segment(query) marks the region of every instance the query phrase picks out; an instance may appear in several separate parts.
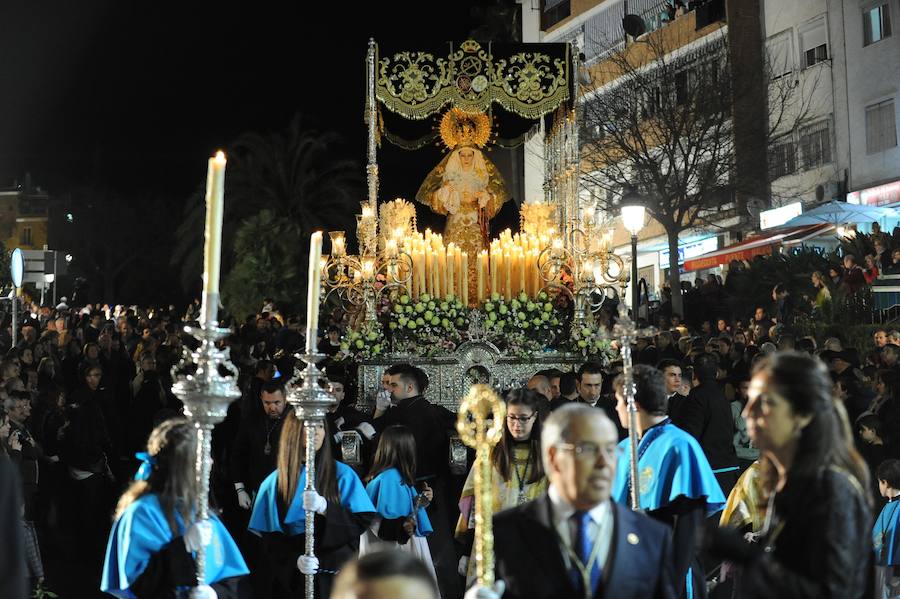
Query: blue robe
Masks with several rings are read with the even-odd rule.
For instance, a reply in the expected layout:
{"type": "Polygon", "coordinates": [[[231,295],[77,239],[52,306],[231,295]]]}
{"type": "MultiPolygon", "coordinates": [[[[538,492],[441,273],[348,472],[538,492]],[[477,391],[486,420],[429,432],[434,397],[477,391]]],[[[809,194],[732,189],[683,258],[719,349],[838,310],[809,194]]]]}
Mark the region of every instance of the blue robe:
{"type": "MultiPolygon", "coordinates": [[[[642,509],[652,511],[668,506],[678,498],[683,496],[689,499],[705,499],[707,517],[722,510],[726,502],[723,492],[700,445],[693,436],[669,422],[664,422],[648,430],[638,445],[638,467],[640,490],[639,504],[642,509]]],[[[619,443],[619,457],[612,494],[614,501],[630,507],[630,491],[629,486],[631,453],[630,442],[628,437],[619,443]]],[[[689,568],[686,575],[685,596],[689,599],[693,598],[692,569],[689,568]]]]}
{"type": "MultiPolygon", "coordinates": [[[[279,532],[292,536],[305,534],[305,514],[302,498],[306,482],[306,471],[305,466],[301,471],[298,489],[288,509],[282,525],[278,510],[277,470],[268,475],[261,484],[254,505],[248,528],[258,533],[269,532],[279,532]]],[[[376,510],[359,478],[351,468],[342,462],[336,461],[336,475],[341,505],[348,510],[355,513],[366,512],[374,513],[376,510]]]]}
{"type": "MultiPolygon", "coordinates": [[[[640,458],[638,464],[640,488],[640,507],[645,510],[652,511],[668,505],[681,496],[691,499],[705,498],[707,515],[711,515],[723,509],[726,500],[701,447],[694,437],[671,423],[659,424],[665,429],[651,438],[650,432],[642,438],[638,451],[640,458]],[[650,446],[645,444],[650,439],[650,446]]],[[[630,505],[628,482],[630,467],[630,444],[627,438],[618,444],[620,449],[615,481],[613,485],[612,498],[623,505],[630,505]]]]}
{"type": "Polygon", "coordinates": [[[882,566],[900,566],[900,498],[895,498],[894,500],[886,504],[879,515],[872,530],[873,542],[876,560],[876,564],[882,566]]]}
{"type": "MultiPolygon", "coordinates": [[[[147,567],[152,556],[174,539],[168,522],[155,493],[149,493],[142,496],[127,507],[114,524],[109,537],[102,574],[101,590],[118,597],[130,599],[134,596],[129,589],[147,567]]],[[[239,550],[227,530],[215,515],[210,515],[213,533],[211,543],[207,546],[206,557],[205,582],[211,584],[229,578],[248,574],[249,570],[239,550]]],[[[184,523],[177,511],[175,517],[179,530],[184,530],[184,523]]]]}
{"type": "MultiPolygon", "coordinates": [[[[400,472],[395,468],[389,468],[378,475],[366,485],[366,492],[374,505],[379,515],[385,519],[407,518],[412,512],[415,498],[418,494],[415,488],[403,482],[400,472]]],[[[417,511],[417,519],[416,536],[426,536],[432,533],[433,529],[424,507],[419,507],[417,511]]]]}

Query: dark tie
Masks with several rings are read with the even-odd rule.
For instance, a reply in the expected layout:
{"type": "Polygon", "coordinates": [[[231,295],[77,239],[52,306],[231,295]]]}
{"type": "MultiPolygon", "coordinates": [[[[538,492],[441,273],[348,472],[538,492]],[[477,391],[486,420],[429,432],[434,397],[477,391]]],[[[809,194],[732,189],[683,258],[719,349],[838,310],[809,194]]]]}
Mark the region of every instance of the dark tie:
{"type": "MultiPolygon", "coordinates": [[[[594,544],[589,531],[589,525],[592,520],[588,511],[576,511],[571,517],[574,525],[575,533],[573,545],[576,553],[583,566],[587,567],[594,548],[594,544]]],[[[591,591],[590,597],[596,593],[602,574],[601,566],[598,558],[591,567],[590,576],[591,591]]],[[[583,595],[583,579],[579,570],[573,565],[577,579],[573,581],[577,590],[583,595]]]]}

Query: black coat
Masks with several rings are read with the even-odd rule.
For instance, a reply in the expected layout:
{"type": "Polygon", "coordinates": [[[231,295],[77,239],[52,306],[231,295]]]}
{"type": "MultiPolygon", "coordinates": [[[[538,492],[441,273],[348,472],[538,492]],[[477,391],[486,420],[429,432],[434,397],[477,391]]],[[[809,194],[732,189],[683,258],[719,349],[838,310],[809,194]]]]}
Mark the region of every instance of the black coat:
{"type": "MultiPolygon", "coordinates": [[[[497,514],[493,520],[494,544],[497,578],[505,580],[507,587],[502,599],[546,599],[578,596],[572,585],[552,522],[550,498],[545,494],[535,500],[497,514]]],[[[625,599],[673,598],[677,596],[673,589],[671,533],[666,526],[613,502],[614,529],[610,552],[602,569],[602,582],[594,599],[608,598],[625,599]]]]}
{"type": "Polygon", "coordinates": [[[416,440],[416,478],[434,475],[445,478],[449,473],[449,432],[455,429],[456,416],[442,406],[431,404],[422,396],[416,396],[399,401],[397,405],[390,408],[381,416],[373,420],[373,425],[379,435],[388,426],[398,424],[409,428],[416,440]]]}
{"type": "Polygon", "coordinates": [[[229,467],[232,482],[243,482],[249,494],[258,489],[263,479],[276,469],[280,434],[285,416],[294,414],[292,410],[286,408],[281,417],[274,423],[263,413],[257,414],[248,419],[242,419],[235,439],[232,445],[229,467]],[[265,450],[268,441],[269,449],[268,455],[265,450]]]}
{"type": "Polygon", "coordinates": [[[735,466],[737,459],[733,444],[734,426],[730,404],[716,381],[707,381],[692,389],[687,398],[678,409],[678,426],[695,437],[699,442],[713,470],[735,466]]]}
{"type": "Polygon", "coordinates": [[[865,597],[874,554],[871,547],[871,514],[859,483],[845,472],[829,469],[822,472],[816,480],[790,483],[796,493],[791,505],[783,505],[781,492],[775,497],[776,523],[772,530],[777,531],[781,522],[783,526],[773,543],[771,534],[766,544],[772,544],[774,549],[747,566],[742,577],[742,599],[788,597],[799,599],[828,597],[852,599],[865,597]]]}

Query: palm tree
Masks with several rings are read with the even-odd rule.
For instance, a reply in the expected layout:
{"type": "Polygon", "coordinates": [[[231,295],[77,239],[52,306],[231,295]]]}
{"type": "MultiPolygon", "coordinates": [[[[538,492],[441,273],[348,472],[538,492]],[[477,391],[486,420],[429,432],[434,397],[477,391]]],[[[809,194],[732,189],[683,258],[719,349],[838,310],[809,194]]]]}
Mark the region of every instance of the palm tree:
{"type": "MultiPolygon", "coordinates": [[[[301,115],[295,115],[285,132],[268,134],[250,132],[240,135],[227,149],[228,158],[223,229],[223,271],[228,271],[237,261],[234,243],[237,230],[249,218],[256,216],[263,210],[270,211],[269,218],[297,224],[298,252],[306,251],[310,233],[317,229],[347,229],[353,226],[358,201],[362,200],[365,194],[361,167],[353,160],[337,158],[335,149],[340,140],[336,133],[305,129],[301,115]]],[[[181,266],[182,284],[189,290],[196,290],[202,271],[202,255],[205,209],[201,187],[188,200],[178,232],[178,242],[173,253],[173,261],[181,266]]],[[[306,264],[302,260],[301,276],[305,276],[306,264]]],[[[298,288],[297,295],[302,296],[303,290],[298,288]]]]}

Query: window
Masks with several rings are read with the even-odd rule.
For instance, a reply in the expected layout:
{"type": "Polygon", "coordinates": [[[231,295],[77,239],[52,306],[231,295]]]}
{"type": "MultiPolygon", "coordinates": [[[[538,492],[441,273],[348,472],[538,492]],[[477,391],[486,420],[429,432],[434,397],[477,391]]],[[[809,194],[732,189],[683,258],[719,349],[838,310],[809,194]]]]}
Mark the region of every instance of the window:
{"type": "Polygon", "coordinates": [[[803,68],[807,68],[824,61],[828,59],[827,35],[824,17],[820,17],[804,26],[800,31],[800,44],[801,56],[803,68]]]}
{"type": "Polygon", "coordinates": [[[770,153],[769,162],[769,168],[771,176],[773,180],[796,172],[796,151],[794,141],[787,141],[775,145],[770,153]]]}
{"type": "Polygon", "coordinates": [[[800,146],[802,162],[802,169],[808,170],[831,162],[831,151],[830,128],[828,120],[800,128],[800,146]]]}
{"type": "Polygon", "coordinates": [[[689,99],[690,89],[689,90],[690,80],[690,73],[688,69],[685,69],[675,73],[674,81],[675,83],[675,101],[676,105],[683,105],[687,103],[689,99]]]}
{"type": "Polygon", "coordinates": [[[866,132],[867,154],[877,153],[897,146],[897,142],[894,101],[891,99],[866,107],[866,132]]]}
{"type": "Polygon", "coordinates": [[[543,5],[541,29],[545,31],[571,15],[570,0],[544,0],[543,5]]]}
{"type": "Polygon", "coordinates": [[[864,46],[867,46],[883,39],[891,35],[891,26],[889,5],[885,3],[874,6],[863,11],[863,24],[864,46]]]}
{"type": "Polygon", "coordinates": [[[789,29],[772,36],[767,42],[767,57],[770,74],[771,79],[776,79],[790,73],[793,68],[793,62],[791,59],[791,30],[789,29]]]}
{"type": "Polygon", "coordinates": [[[20,239],[20,245],[32,245],[32,231],[31,227],[25,227],[21,230],[20,239]]]}

